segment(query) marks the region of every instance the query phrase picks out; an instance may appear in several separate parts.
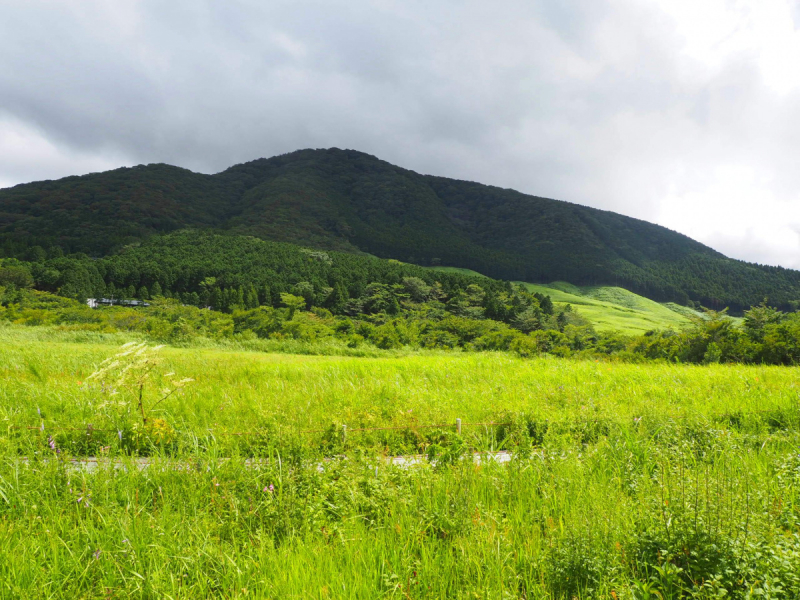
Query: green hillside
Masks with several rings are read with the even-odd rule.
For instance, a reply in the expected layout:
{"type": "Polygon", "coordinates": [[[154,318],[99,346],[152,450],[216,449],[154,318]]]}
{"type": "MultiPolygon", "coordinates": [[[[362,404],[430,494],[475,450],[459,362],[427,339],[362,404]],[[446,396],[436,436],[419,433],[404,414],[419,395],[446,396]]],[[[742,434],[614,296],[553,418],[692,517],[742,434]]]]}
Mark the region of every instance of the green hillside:
{"type": "Polygon", "coordinates": [[[568,304],[582,316],[586,318],[598,331],[618,331],[629,334],[638,334],[655,329],[682,328],[690,323],[689,316],[691,309],[686,308],[685,314],[672,310],[668,307],[618,287],[596,286],[579,287],[565,282],[555,282],[548,285],[524,283],[529,291],[542,293],[550,296],[557,308],[561,309],[568,304]]]}
{"type": "Polygon", "coordinates": [[[582,286],[620,286],[657,301],[688,304],[690,300],[714,308],[729,306],[736,312],[760,302],[766,295],[775,306],[788,307],[800,297],[800,272],[735,261],[683,235],[646,222],[605,211],[470,182],[418,174],[355,150],[307,150],[237,165],[215,175],[203,175],[167,165],[150,165],[58,180],[33,183],[0,190],[0,256],[40,260],[77,252],[100,258],[150,236],[188,227],[220,230],[323,249],[371,254],[417,264],[468,268],[494,278],[534,282],[569,281],[582,286]]]}
{"type": "MultiPolygon", "coordinates": [[[[580,287],[566,282],[559,281],[548,284],[534,284],[521,282],[528,290],[549,296],[558,310],[562,310],[568,303],[578,314],[587,319],[597,331],[617,331],[627,334],[640,334],[648,331],[669,328],[680,329],[691,323],[690,317],[702,315],[698,311],[672,303],[659,303],[619,287],[605,286],[588,286],[580,287]]],[[[437,271],[482,277],[479,273],[467,269],[451,267],[432,267],[437,271]]]]}

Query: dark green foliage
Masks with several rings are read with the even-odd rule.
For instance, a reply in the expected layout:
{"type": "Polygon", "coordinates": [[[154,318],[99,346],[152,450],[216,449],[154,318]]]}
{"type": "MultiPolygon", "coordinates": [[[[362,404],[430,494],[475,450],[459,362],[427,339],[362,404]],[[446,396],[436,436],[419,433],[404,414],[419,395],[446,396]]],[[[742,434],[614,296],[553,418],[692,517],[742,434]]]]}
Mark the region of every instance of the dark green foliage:
{"type": "Polygon", "coordinates": [[[25,288],[33,286],[34,281],[28,269],[20,266],[6,266],[4,267],[0,267],[0,285],[4,286],[13,285],[20,288],[25,288]]]}
{"type": "Polygon", "coordinates": [[[314,252],[289,244],[269,242],[250,237],[193,231],[183,231],[155,237],[119,253],[96,261],[84,256],[65,257],[26,264],[10,258],[11,269],[28,274],[41,287],[79,301],[91,296],[117,298],[138,296],[152,298],[150,307],[93,310],[82,304],[41,306],[50,294],[23,290],[13,284],[0,289],[0,315],[11,321],[32,325],[66,325],[105,331],[129,330],[143,332],[160,341],[182,342],[196,336],[219,339],[239,334],[262,338],[313,341],[331,337],[352,348],[366,342],[384,350],[411,347],[509,350],[514,339],[534,329],[554,326],[555,321],[539,307],[546,297],[527,292],[524,288],[482,277],[429,270],[422,267],[355,254],[314,252]]]}
{"type": "MultiPolygon", "coordinates": [[[[204,175],[165,165],[152,165],[23,185],[0,191],[0,256],[23,258],[39,265],[75,251],[101,257],[150,236],[187,227],[219,229],[330,250],[360,251],[419,264],[463,266],[497,278],[535,282],[566,280],[576,284],[616,284],[651,298],[742,311],[768,296],[774,304],[786,310],[800,298],[800,272],[734,261],[680,234],[652,224],[608,212],[469,182],[419,175],[354,150],[305,150],[235,166],[214,176],[204,175]]],[[[332,289],[329,306],[342,309],[351,298],[359,297],[363,290],[337,289],[334,280],[324,286],[332,289]]],[[[77,298],[89,281],[79,276],[67,291],[77,298]]],[[[307,252],[307,257],[324,265],[331,256],[320,250],[307,252]]],[[[273,305],[289,289],[270,290],[273,305]]],[[[243,305],[254,304],[245,287],[243,305]]],[[[224,299],[229,306],[240,304],[238,297],[224,299]]],[[[315,304],[324,290],[315,288],[315,304]]]]}
{"type": "Polygon", "coordinates": [[[0,267],[0,278],[6,272],[15,277],[20,288],[33,283],[40,289],[79,299],[94,296],[133,297],[144,294],[154,298],[168,294],[184,300],[192,294],[217,310],[250,309],[263,305],[280,307],[282,294],[290,294],[304,299],[306,311],[315,306],[325,307],[337,314],[343,313],[351,299],[358,299],[358,313],[394,315],[400,311],[400,303],[444,299],[451,303],[452,312],[465,311],[478,318],[490,298],[495,304],[499,294],[509,304],[498,311],[500,320],[510,320],[509,314],[519,312],[530,304],[539,302],[538,298],[520,289],[510,295],[504,282],[454,273],[438,272],[412,265],[348,253],[324,253],[324,260],[300,247],[248,237],[187,230],[163,236],[154,236],[141,244],[129,247],[120,253],[96,260],[79,255],[29,263],[12,260],[0,267]]]}

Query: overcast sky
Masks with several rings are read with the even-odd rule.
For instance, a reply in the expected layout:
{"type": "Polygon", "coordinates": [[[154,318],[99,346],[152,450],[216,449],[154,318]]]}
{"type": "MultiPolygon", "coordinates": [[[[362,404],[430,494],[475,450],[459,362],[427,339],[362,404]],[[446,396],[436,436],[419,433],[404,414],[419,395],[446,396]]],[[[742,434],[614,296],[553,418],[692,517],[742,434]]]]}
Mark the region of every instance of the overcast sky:
{"type": "Polygon", "coordinates": [[[0,0],[0,187],[142,163],[164,162],[211,174],[239,162],[309,147],[354,148],[420,172],[478,181],[619,212],[676,229],[737,259],[800,268],[800,6],[793,0],[318,0],[62,0],[0,0]]]}

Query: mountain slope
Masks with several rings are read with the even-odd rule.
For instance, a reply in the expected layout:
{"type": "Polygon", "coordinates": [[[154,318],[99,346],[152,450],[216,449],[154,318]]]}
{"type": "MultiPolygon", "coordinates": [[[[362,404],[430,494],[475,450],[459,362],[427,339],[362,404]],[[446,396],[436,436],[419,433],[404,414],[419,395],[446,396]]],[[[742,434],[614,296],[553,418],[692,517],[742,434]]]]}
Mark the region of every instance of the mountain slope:
{"type": "Polygon", "coordinates": [[[43,251],[30,249],[37,245],[51,252],[84,252],[99,257],[150,235],[187,227],[211,228],[328,249],[368,253],[426,265],[446,265],[472,269],[493,277],[534,282],[566,280],[579,285],[618,285],[655,300],[685,303],[690,299],[718,309],[727,305],[738,311],[767,297],[782,307],[800,298],[800,272],[738,262],[669,229],[613,213],[484,185],[418,174],[354,150],[307,150],[237,165],[215,175],[203,175],[166,165],[151,165],[59,180],[21,185],[0,191],[0,249],[5,256],[24,256],[43,251]]]}

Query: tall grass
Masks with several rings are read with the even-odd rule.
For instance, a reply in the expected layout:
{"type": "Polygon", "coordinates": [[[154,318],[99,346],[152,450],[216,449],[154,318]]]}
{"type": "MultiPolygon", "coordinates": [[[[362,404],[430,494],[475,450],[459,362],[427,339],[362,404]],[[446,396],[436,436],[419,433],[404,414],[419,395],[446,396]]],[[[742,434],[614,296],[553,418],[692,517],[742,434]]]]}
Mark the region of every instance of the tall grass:
{"type": "Polygon", "coordinates": [[[72,471],[55,461],[24,464],[6,459],[0,466],[0,573],[5,597],[74,597],[469,598],[568,598],[625,597],[722,597],[723,590],[733,597],[796,597],[800,590],[800,541],[797,534],[799,461],[786,440],[759,450],[721,433],[700,439],[681,430],[667,430],[659,442],[633,433],[577,447],[549,436],[536,454],[520,456],[509,465],[465,461],[401,468],[356,455],[318,467],[287,455],[256,468],[244,468],[244,462],[207,460],[189,465],[154,461],[149,468],[105,469],[90,473],[72,471]]]}
{"type": "MultiPolygon", "coordinates": [[[[369,358],[290,355],[220,350],[216,348],[165,348],[163,370],[194,378],[195,382],[180,395],[163,404],[159,416],[169,422],[188,444],[198,437],[260,431],[272,439],[280,432],[338,429],[345,423],[350,429],[381,427],[415,427],[438,424],[501,422],[523,419],[533,427],[554,427],[559,424],[604,427],[641,421],[644,427],[656,428],[665,420],[698,421],[759,431],[800,419],[796,370],[779,367],[642,365],[571,361],[549,358],[526,360],[499,353],[415,354],[369,358]]],[[[104,390],[86,379],[96,365],[116,350],[113,345],[93,343],[79,344],[7,339],[0,348],[0,418],[6,427],[40,427],[42,414],[46,432],[59,427],[107,427],[96,409],[104,400],[104,390]]],[[[424,431],[413,433],[353,433],[350,443],[413,450],[406,447],[424,431]]],[[[465,425],[465,432],[487,431],[465,425]]]]}
{"type": "Polygon", "coordinates": [[[160,414],[177,431],[174,444],[135,447],[101,431],[54,432],[57,427],[103,427],[96,417],[103,390],[86,385],[86,376],[124,340],[101,336],[80,344],[0,334],[0,597],[9,598],[772,598],[800,598],[800,424],[795,369],[777,367],[632,365],[547,359],[523,360],[502,354],[415,354],[374,358],[282,355],[208,348],[164,348],[164,369],[198,380],[160,414]],[[436,461],[401,467],[385,462],[386,451],[427,451],[436,461]],[[413,425],[454,422],[457,416],[466,423],[496,421],[504,425],[453,430],[420,430],[413,425]],[[471,449],[510,449],[514,460],[501,466],[485,456],[478,464],[468,455],[471,449]],[[95,453],[114,458],[91,471],[75,469],[66,458],[95,453]],[[410,427],[406,430],[340,433],[339,425],[410,427]],[[152,455],[146,468],[134,460],[139,452],[152,455]],[[257,432],[255,437],[223,435],[242,430],[257,432]]]}

